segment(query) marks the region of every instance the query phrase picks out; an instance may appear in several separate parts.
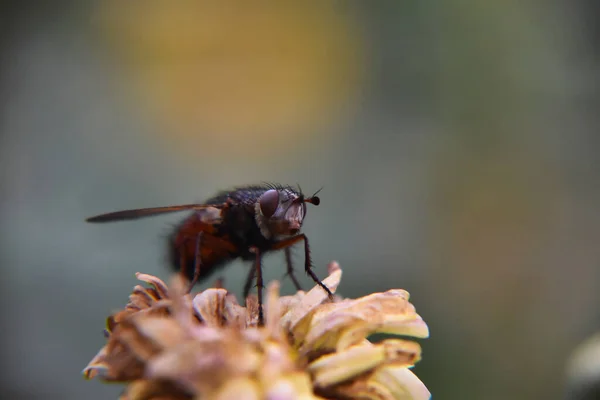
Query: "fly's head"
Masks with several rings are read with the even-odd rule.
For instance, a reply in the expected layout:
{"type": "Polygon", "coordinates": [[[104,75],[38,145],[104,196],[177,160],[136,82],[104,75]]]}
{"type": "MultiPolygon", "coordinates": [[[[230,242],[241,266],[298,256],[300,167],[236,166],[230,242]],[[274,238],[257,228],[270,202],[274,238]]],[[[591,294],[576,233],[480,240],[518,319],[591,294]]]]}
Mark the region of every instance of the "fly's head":
{"type": "Polygon", "coordinates": [[[315,195],[307,198],[302,194],[289,188],[281,189],[270,189],[264,192],[257,200],[255,206],[255,218],[263,236],[268,239],[274,238],[279,239],[296,235],[300,232],[306,213],[306,203],[310,203],[316,205],[320,205],[320,198],[315,195]]]}

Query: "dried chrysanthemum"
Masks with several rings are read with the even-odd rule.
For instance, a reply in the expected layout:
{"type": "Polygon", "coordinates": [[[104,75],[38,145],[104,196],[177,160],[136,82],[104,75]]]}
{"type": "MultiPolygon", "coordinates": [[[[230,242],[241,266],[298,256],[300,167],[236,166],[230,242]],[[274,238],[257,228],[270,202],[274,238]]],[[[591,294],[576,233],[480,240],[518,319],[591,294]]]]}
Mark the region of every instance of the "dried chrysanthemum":
{"type": "MultiPolygon", "coordinates": [[[[318,285],[308,292],[300,291],[292,296],[279,297],[279,284],[275,282],[268,286],[265,307],[265,326],[258,327],[258,303],[255,296],[249,296],[244,307],[223,288],[212,288],[196,294],[184,294],[185,283],[177,277],[168,288],[160,279],[139,273],[137,278],[150,284],[150,288],[136,286],[125,309],[108,318],[108,342],[84,370],[85,377],[127,383],[122,399],[262,399],[429,399],[431,394],[410,369],[422,357],[419,343],[403,339],[388,339],[378,343],[371,343],[366,337],[377,332],[420,338],[428,337],[428,328],[409,301],[409,294],[403,290],[391,290],[355,299],[330,299],[318,285]]],[[[324,283],[335,293],[341,278],[341,268],[333,262],[324,283]]]]}

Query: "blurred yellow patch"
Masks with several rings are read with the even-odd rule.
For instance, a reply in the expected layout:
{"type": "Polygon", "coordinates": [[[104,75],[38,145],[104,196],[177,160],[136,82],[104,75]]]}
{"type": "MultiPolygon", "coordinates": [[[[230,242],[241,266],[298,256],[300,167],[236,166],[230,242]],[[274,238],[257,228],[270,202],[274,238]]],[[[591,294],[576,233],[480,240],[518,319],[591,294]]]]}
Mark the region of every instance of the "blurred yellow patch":
{"type": "Polygon", "coordinates": [[[247,152],[249,146],[259,155],[303,145],[322,132],[325,127],[336,119],[356,99],[364,61],[362,35],[348,8],[328,2],[162,2],[158,1],[126,2],[112,0],[102,2],[96,15],[101,33],[114,53],[127,67],[127,80],[131,82],[136,100],[166,127],[164,139],[181,151],[192,151],[197,155],[208,155],[224,148],[247,152]]]}

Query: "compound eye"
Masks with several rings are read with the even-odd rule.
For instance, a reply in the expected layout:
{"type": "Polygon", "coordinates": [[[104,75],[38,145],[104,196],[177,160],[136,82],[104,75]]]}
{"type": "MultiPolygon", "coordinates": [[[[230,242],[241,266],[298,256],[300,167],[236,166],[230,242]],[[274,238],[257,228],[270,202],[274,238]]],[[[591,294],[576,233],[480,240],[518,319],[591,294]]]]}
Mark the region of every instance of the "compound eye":
{"type": "Polygon", "coordinates": [[[276,189],[272,189],[267,191],[260,197],[259,202],[260,208],[263,215],[268,218],[272,217],[277,209],[279,202],[279,193],[276,189]]]}

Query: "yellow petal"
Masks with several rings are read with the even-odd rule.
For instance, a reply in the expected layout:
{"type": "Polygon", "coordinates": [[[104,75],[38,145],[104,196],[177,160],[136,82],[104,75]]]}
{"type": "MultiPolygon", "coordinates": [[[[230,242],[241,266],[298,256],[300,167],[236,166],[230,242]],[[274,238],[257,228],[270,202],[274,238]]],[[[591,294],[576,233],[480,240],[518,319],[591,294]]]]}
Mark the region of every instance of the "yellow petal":
{"type": "Polygon", "coordinates": [[[417,343],[413,341],[400,339],[386,339],[377,344],[379,346],[383,346],[385,353],[386,364],[393,364],[394,366],[411,367],[421,359],[421,346],[417,343]]]}
{"type": "Polygon", "coordinates": [[[323,388],[345,381],[353,377],[361,374],[374,368],[385,360],[385,354],[384,349],[380,346],[359,345],[346,350],[340,353],[335,353],[323,356],[310,364],[308,369],[313,377],[315,386],[323,388]]]}
{"type": "Polygon", "coordinates": [[[377,369],[372,373],[350,383],[341,385],[334,387],[329,391],[335,395],[345,397],[354,398],[380,400],[426,400],[431,398],[431,395],[423,383],[407,368],[390,365],[386,365],[377,369]]]}
{"type": "Polygon", "coordinates": [[[389,365],[377,370],[371,377],[371,381],[385,386],[392,395],[394,399],[401,400],[425,400],[430,399],[431,394],[423,383],[410,369],[400,366],[389,365]]]}
{"type": "Polygon", "coordinates": [[[277,281],[273,281],[268,286],[266,295],[265,312],[265,326],[267,337],[281,339],[283,333],[280,324],[280,315],[279,292],[280,286],[277,281]]]}
{"type": "Polygon", "coordinates": [[[259,400],[263,397],[256,382],[248,378],[239,378],[237,379],[233,379],[229,381],[218,391],[213,395],[208,397],[209,399],[218,400],[259,400]]]}
{"type": "Polygon", "coordinates": [[[284,344],[269,340],[265,338],[263,341],[263,357],[261,361],[261,365],[258,372],[262,381],[271,381],[283,373],[294,371],[296,368],[295,361],[290,354],[289,347],[284,344]]]}
{"type": "Polygon", "coordinates": [[[306,292],[302,291],[298,291],[293,295],[285,296],[281,296],[279,301],[281,309],[280,310],[282,317],[298,305],[306,294],[306,292]]]}
{"type": "Polygon", "coordinates": [[[305,372],[296,372],[298,373],[288,374],[272,382],[266,387],[265,398],[269,399],[284,400],[313,400],[320,399],[313,392],[310,377],[305,372]]]}
{"type": "Polygon", "coordinates": [[[365,343],[351,347],[341,352],[331,354],[323,356],[314,361],[309,365],[308,370],[313,376],[316,385],[322,388],[342,382],[369,371],[382,364],[393,364],[407,367],[412,365],[419,360],[421,352],[420,345],[415,342],[397,339],[389,339],[376,344],[365,343]]]}
{"type": "MultiPolygon", "coordinates": [[[[306,334],[298,333],[298,329],[293,331],[294,342],[300,354],[304,356],[310,356],[311,353],[322,353],[336,350],[338,340],[344,333],[352,328],[358,333],[358,330],[367,331],[368,323],[358,316],[348,313],[331,313],[328,319],[322,319],[312,326],[308,328],[306,334]]],[[[363,333],[360,338],[357,338],[357,343],[366,337],[363,333]]],[[[304,324],[298,324],[301,330],[304,324]]]]}
{"type": "Polygon", "coordinates": [[[374,333],[384,333],[397,334],[418,337],[425,337],[429,335],[428,328],[420,316],[416,313],[413,305],[408,302],[408,292],[401,290],[391,290],[383,293],[377,293],[354,300],[347,299],[340,302],[324,304],[313,310],[308,314],[292,328],[296,346],[301,346],[300,351],[305,354],[316,351],[342,350],[348,347],[359,343],[368,336],[374,333]]]}
{"type": "MultiPolygon", "coordinates": [[[[315,285],[310,291],[304,294],[299,302],[284,315],[282,316],[281,321],[282,327],[287,330],[293,330],[295,334],[306,333],[310,324],[310,317],[315,309],[328,300],[328,294],[319,285],[315,285]]],[[[322,281],[334,294],[341,280],[342,273],[342,269],[334,269],[332,273],[322,281]]]]}

